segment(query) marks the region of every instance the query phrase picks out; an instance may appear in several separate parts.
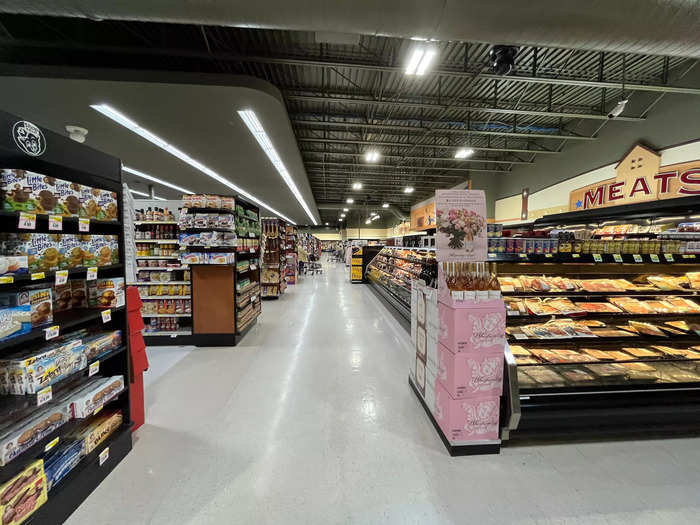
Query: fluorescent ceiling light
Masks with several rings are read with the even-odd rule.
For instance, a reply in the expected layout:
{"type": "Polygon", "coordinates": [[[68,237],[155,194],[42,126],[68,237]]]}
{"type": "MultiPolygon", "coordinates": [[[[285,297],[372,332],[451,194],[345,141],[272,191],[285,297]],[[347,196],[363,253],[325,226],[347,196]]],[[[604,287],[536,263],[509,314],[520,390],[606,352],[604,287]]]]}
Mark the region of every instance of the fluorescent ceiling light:
{"type": "Polygon", "coordinates": [[[240,110],[237,112],[272,163],[308,216],[316,226],[316,219],[303,198],[296,185],[277,152],[272,143],[253,110],[240,110]]]}
{"type": "Polygon", "coordinates": [[[347,208],[343,208],[343,212],[347,212],[350,210],[347,208]]]}
{"type": "Polygon", "coordinates": [[[376,162],[378,161],[380,156],[378,151],[374,150],[370,150],[365,153],[365,160],[368,162],[376,162]]]}
{"type": "Polygon", "coordinates": [[[371,222],[370,218],[369,220],[368,218],[365,222],[365,224],[370,224],[371,222]]]}
{"type": "Polygon", "coordinates": [[[372,217],[372,221],[373,221],[380,218],[380,216],[379,215],[375,215],[372,217]]]}
{"type": "Polygon", "coordinates": [[[325,222],[325,225],[327,226],[330,224],[327,222],[325,222]]]}
{"type": "Polygon", "coordinates": [[[352,204],[354,203],[354,199],[350,198],[349,198],[345,200],[347,204],[352,204]]]}
{"type": "Polygon", "coordinates": [[[455,153],[454,158],[459,159],[463,159],[469,157],[474,154],[474,150],[470,148],[459,148],[455,153]]]}
{"type": "Polygon", "coordinates": [[[363,189],[361,188],[363,187],[362,183],[358,182],[352,184],[352,189],[357,190],[363,189]]]}
{"type": "Polygon", "coordinates": [[[244,197],[269,210],[276,215],[294,225],[296,224],[290,219],[259,199],[228,180],[215,171],[188,155],[184,152],[136,123],[117,110],[106,104],[97,104],[90,107],[125,127],[174,156],[193,167],[202,173],[225,185],[244,197]]]}
{"type": "Polygon", "coordinates": [[[344,213],[343,213],[339,215],[341,216],[339,217],[343,218],[347,215],[344,213]]]}
{"type": "Polygon", "coordinates": [[[384,208],[389,208],[389,203],[383,203],[382,206],[384,208]]]}
{"type": "Polygon", "coordinates": [[[343,218],[339,218],[339,222],[342,222],[343,220],[343,218]]]}
{"type": "Polygon", "coordinates": [[[182,192],[185,194],[189,194],[196,193],[191,190],[186,189],[142,172],[138,170],[126,166],[122,166],[122,170],[126,172],[145,179],[174,189],[182,192]]]}
{"type": "Polygon", "coordinates": [[[406,65],[405,74],[421,76],[425,74],[429,66],[437,54],[436,48],[422,44],[418,44],[414,48],[406,65]]]}
{"type": "MultiPolygon", "coordinates": [[[[129,189],[130,192],[136,195],[146,197],[150,199],[151,197],[148,193],[137,191],[138,190],[129,189]]],[[[153,198],[155,200],[166,201],[167,199],[160,197],[154,195],[153,198]]]]}
{"type": "Polygon", "coordinates": [[[414,191],[414,187],[408,186],[409,187],[405,187],[403,191],[405,192],[403,193],[412,193],[414,191]]]}

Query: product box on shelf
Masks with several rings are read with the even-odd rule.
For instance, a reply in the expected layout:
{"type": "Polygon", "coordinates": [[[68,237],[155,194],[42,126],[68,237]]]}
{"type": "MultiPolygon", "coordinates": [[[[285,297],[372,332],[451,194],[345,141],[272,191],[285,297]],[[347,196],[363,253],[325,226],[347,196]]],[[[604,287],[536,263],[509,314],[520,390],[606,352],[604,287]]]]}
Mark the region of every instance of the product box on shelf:
{"type": "Polygon", "coordinates": [[[117,196],[115,192],[100,189],[97,198],[98,210],[96,219],[108,221],[118,221],[118,215],[117,196]]]}
{"type": "Polygon", "coordinates": [[[70,305],[71,309],[78,308],[88,308],[88,298],[87,281],[84,279],[73,279],[67,282],[69,283],[71,290],[71,300],[70,305]]]}
{"type": "Polygon", "coordinates": [[[52,286],[52,304],[54,313],[59,312],[66,311],[71,309],[71,304],[72,294],[70,281],[65,284],[56,286],[57,285],[52,286]]]}
{"type": "Polygon", "coordinates": [[[25,469],[7,482],[0,486],[0,514],[3,525],[17,525],[23,522],[37,509],[47,501],[47,481],[45,476],[43,460],[39,459],[29,464],[25,469]]]}
{"type": "MultiPolygon", "coordinates": [[[[2,169],[0,173],[0,197],[3,209],[7,211],[23,211],[41,214],[52,214],[69,215],[68,210],[65,206],[57,189],[57,179],[29,171],[14,169],[2,169]]],[[[65,184],[65,180],[60,183],[65,184]]]]}
{"type": "Polygon", "coordinates": [[[0,466],[3,466],[71,419],[71,413],[70,404],[64,400],[59,402],[52,403],[29,416],[11,424],[0,432],[0,466]]]}
{"type": "Polygon", "coordinates": [[[500,401],[499,397],[487,394],[471,396],[464,399],[454,399],[443,385],[437,380],[434,389],[434,397],[433,414],[447,439],[453,442],[462,442],[488,440],[498,440],[498,436],[500,401]]]}
{"type": "Polygon", "coordinates": [[[86,218],[97,219],[100,212],[98,201],[101,190],[85,186],[80,186],[80,202],[81,200],[80,216],[86,218]]]}
{"type": "Polygon", "coordinates": [[[82,460],[83,441],[67,437],[43,455],[44,464],[44,468],[47,484],[47,490],[50,491],[82,460]]]}
{"type": "Polygon", "coordinates": [[[461,301],[455,302],[455,306],[449,306],[442,301],[438,303],[439,322],[438,341],[453,352],[503,352],[505,340],[505,307],[502,298],[483,301],[461,301]]]}
{"type": "Polygon", "coordinates": [[[89,362],[117,348],[122,345],[122,330],[114,330],[116,331],[105,332],[101,332],[94,334],[90,334],[83,338],[83,344],[86,358],[89,362]]]}
{"type": "Polygon", "coordinates": [[[502,348],[500,352],[462,352],[454,353],[442,344],[438,344],[438,379],[454,399],[459,399],[486,394],[494,396],[501,396],[503,384],[504,352],[502,348]]]}
{"type": "Polygon", "coordinates": [[[0,293],[0,306],[4,306],[11,307],[29,305],[30,309],[30,320],[32,327],[39,326],[53,322],[52,292],[51,288],[37,287],[25,289],[19,292],[0,293]]]}
{"type": "Polygon", "coordinates": [[[27,274],[29,265],[28,258],[27,256],[18,256],[0,255],[0,276],[9,275],[16,275],[27,274]]]}
{"type": "Polygon", "coordinates": [[[110,278],[98,279],[88,282],[88,304],[90,308],[111,308],[120,307],[125,304],[125,281],[121,276],[116,278],[110,278]]]}
{"type": "Polygon", "coordinates": [[[59,234],[59,261],[58,265],[60,269],[71,269],[81,267],[83,266],[83,246],[79,236],[71,234],[59,234]]]}
{"type": "Polygon", "coordinates": [[[94,262],[93,266],[105,266],[113,264],[113,251],[115,247],[115,244],[112,238],[114,236],[100,235],[89,235],[89,252],[94,258],[94,262]]]}
{"type": "Polygon", "coordinates": [[[11,307],[0,307],[0,340],[20,335],[28,332],[32,330],[31,321],[31,309],[29,305],[22,305],[11,307]]]}
{"type": "Polygon", "coordinates": [[[123,418],[121,410],[113,410],[101,414],[96,418],[82,423],[78,429],[70,435],[75,439],[82,444],[82,448],[81,455],[86,455],[92,452],[96,448],[122,425],[123,418]]]}
{"type": "Polygon", "coordinates": [[[104,405],[124,390],[124,379],[122,375],[105,378],[99,378],[92,381],[74,395],[71,398],[73,416],[77,419],[87,418],[96,410],[104,405]]]}
{"type": "Polygon", "coordinates": [[[29,272],[51,271],[59,269],[59,264],[61,260],[60,245],[61,234],[33,233],[21,233],[19,234],[8,234],[4,244],[4,249],[7,255],[16,256],[26,256],[28,259],[28,268],[29,272]]]}

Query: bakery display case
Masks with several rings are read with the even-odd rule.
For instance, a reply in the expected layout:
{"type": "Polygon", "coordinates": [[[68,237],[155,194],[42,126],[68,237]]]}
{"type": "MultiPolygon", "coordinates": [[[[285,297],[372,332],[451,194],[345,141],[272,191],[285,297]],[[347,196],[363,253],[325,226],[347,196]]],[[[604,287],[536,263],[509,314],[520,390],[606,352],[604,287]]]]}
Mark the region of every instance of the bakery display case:
{"type": "Polygon", "coordinates": [[[2,241],[0,245],[0,484],[2,524],[51,524],[64,522],[132,449],[129,377],[131,368],[125,302],[124,239],[122,218],[124,205],[120,160],[92,149],[12,115],[0,111],[0,179],[2,184],[0,222],[2,241]]]}
{"type": "Polygon", "coordinates": [[[383,301],[391,306],[391,310],[402,319],[410,323],[411,301],[411,280],[415,279],[424,281],[427,286],[436,287],[437,267],[434,249],[394,247],[385,246],[374,256],[366,267],[365,276],[370,286],[383,301]]]}
{"type": "Polygon", "coordinates": [[[510,439],[555,438],[631,435],[642,433],[697,431],[700,427],[700,269],[695,258],[696,242],[700,240],[700,223],[690,210],[698,208],[695,196],[664,202],[664,213],[641,204],[606,208],[604,217],[599,209],[544,217],[529,227],[529,236],[534,232],[541,241],[558,245],[559,250],[549,257],[506,259],[497,263],[499,284],[506,304],[508,345],[506,377],[509,421],[503,436],[510,439]],[[584,245],[606,254],[608,258],[594,257],[584,245]],[[684,239],[681,244],[664,244],[677,237],[684,239]]]}

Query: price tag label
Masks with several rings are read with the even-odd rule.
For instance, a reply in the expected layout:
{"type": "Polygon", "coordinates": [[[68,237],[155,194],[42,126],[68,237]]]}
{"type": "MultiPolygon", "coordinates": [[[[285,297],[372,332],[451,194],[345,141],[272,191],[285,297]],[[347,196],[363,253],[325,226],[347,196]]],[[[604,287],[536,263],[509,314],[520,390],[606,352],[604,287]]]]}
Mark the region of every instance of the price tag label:
{"type": "Polygon", "coordinates": [[[111,310],[109,309],[105,310],[104,310],[101,312],[102,320],[103,323],[107,323],[107,322],[111,321],[111,310]]]}
{"type": "Polygon", "coordinates": [[[667,262],[674,262],[674,259],[673,254],[665,253],[664,256],[667,262]]]}
{"type": "Polygon", "coordinates": [[[249,269],[251,270],[255,270],[258,268],[254,265],[250,265],[249,269]]]}
{"type": "Polygon", "coordinates": [[[681,258],[686,259],[695,259],[695,255],[693,254],[685,254],[681,256],[683,257],[681,258]]]}
{"type": "Polygon", "coordinates": [[[88,377],[90,377],[98,373],[99,371],[99,360],[90,364],[89,367],[88,377]]]}
{"type": "Polygon", "coordinates": [[[57,445],[60,439],[60,437],[57,437],[54,439],[45,446],[44,451],[47,452],[53,448],[57,445]]]}
{"type": "Polygon", "coordinates": [[[79,218],[79,231],[82,232],[89,232],[90,220],[89,218],[79,218]]]}
{"type": "Polygon", "coordinates": [[[106,462],[109,457],[109,447],[106,447],[99,455],[99,466],[101,466],[106,462]]]}
{"type": "Polygon", "coordinates": [[[496,258],[496,255],[498,254],[492,253],[488,253],[487,256],[489,258],[496,258]]]}
{"type": "Polygon", "coordinates": [[[24,212],[20,212],[19,216],[18,229],[27,229],[34,230],[36,227],[36,214],[24,212]]]}
{"type": "Polygon", "coordinates": [[[93,411],[93,416],[97,414],[101,411],[104,406],[105,405],[101,405],[93,411]]]}
{"type": "Polygon", "coordinates": [[[253,295],[250,300],[252,301],[250,302],[254,302],[257,298],[257,296],[253,295]]]}
{"type": "Polygon", "coordinates": [[[602,262],[602,256],[599,254],[593,254],[593,258],[595,262],[602,262]]]}
{"type": "Polygon", "coordinates": [[[43,279],[45,278],[45,274],[46,273],[42,272],[31,273],[31,280],[38,280],[43,279]]]}
{"type": "Polygon", "coordinates": [[[254,248],[250,248],[250,253],[254,253],[255,251],[255,249],[254,248]]]}
{"type": "Polygon", "coordinates": [[[553,258],[553,254],[549,253],[545,253],[547,254],[544,254],[545,258],[553,258]]]}
{"type": "Polygon", "coordinates": [[[623,260],[621,255],[619,254],[613,254],[613,258],[615,262],[621,263],[623,260]]]}
{"type": "Polygon", "coordinates": [[[650,259],[651,261],[656,263],[660,262],[658,254],[650,254],[650,259]]]}
{"type": "Polygon", "coordinates": [[[580,258],[580,254],[578,253],[572,253],[571,256],[572,258],[576,259],[580,258]]]}
{"type": "Polygon", "coordinates": [[[639,254],[633,254],[633,260],[637,263],[641,263],[643,260],[642,256],[639,254]]]}
{"type": "Polygon", "coordinates": [[[528,254],[526,253],[520,253],[517,255],[521,258],[527,258],[528,256],[528,254]]]}
{"type": "Polygon", "coordinates": [[[56,325],[45,329],[45,340],[49,340],[58,337],[59,333],[59,327],[60,326],[56,325]]]}
{"type": "Polygon", "coordinates": [[[0,277],[0,283],[5,284],[13,283],[14,281],[14,277],[12,276],[2,276],[4,277],[0,277]]]}
{"type": "Polygon", "coordinates": [[[527,335],[519,333],[515,333],[517,334],[513,334],[514,338],[520,340],[524,339],[528,339],[527,335]]]}
{"type": "Polygon", "coordinates": [[[49,219],[48,223],[50,232],[51,231],[61,231],[62,229],[62,221],[63,217],[60,215],[49,215],[49,219]]]}
{"type": "Polygon", "coordinates": [[[255,234],[252,232],[250,232],[249,235],[249,237],[255,237],[255,234]]]}
{"type": "Polygon", "coordinates": [[[67,282],[68,276],[68,270],[60,270],[55,272],[55,283],[58,287],[58,285],[63,285],[67,282]]]}
{"type": "Polygon", "coordinates": [[[37,394],[37,406],[41,406],[51,401],[52,397],[52,389],[50,385],[41,390],[37,394]]]}
{"type": "Polygon", "coordinates": [[[170,334],[170,338],[175,338],[177,335],[178,334],[170,334]]]}
{"type": "Polygon", "coordinates": [[[97,267],[88,267],[87,271],[86,280],[88,281],[97,279],[97,267]]]}

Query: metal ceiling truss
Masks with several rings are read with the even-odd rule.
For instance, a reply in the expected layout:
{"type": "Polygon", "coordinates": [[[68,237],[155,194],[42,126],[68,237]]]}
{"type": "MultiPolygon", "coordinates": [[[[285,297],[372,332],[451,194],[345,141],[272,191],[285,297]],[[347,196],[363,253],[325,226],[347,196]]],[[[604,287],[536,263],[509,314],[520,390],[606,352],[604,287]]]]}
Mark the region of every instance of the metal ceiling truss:
{"type": "MultiPolygon", "coordinates": [[[[338,144],[352,144],[370,146],[387,146],[399,148],[412,148],[419,147],[429,149],[454,150],[459,149],[467,145],[443,145],[423,143],[407,143],[379,141],[371,141],[348,139],[332,139],[308,137],[303,137],[297,136],[299,142],[319,143],[338,144]]],[[[544,149],[509,148],[507,147],[483,147],[470,144],[467,146],[476,151],[495,151],[534,154],[560,154],[559,151],[544,149]]]]}

